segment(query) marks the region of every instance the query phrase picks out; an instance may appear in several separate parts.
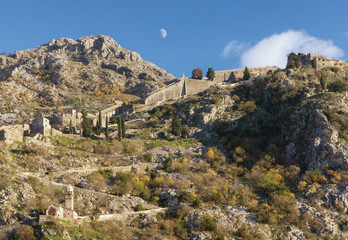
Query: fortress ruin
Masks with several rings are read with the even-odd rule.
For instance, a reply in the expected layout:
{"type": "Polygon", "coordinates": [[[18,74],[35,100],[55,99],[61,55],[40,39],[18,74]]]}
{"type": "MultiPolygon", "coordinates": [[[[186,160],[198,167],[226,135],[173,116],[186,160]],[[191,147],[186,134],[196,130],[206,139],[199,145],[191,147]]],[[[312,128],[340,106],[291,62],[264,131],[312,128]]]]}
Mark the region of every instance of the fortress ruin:
{"type": "Polygon", "coordinates": [[[321,55],[310,53],[306,55],[301,53],[295,54],[297,53],[290,53],[288,56],[287,68],[289,68],[295,66],[300,63],[305,66],[307,65],[312,67],[316,69],[320,69],[328,67],[348,67],[348,62],[333,59],[325,57],[321,55]]]}

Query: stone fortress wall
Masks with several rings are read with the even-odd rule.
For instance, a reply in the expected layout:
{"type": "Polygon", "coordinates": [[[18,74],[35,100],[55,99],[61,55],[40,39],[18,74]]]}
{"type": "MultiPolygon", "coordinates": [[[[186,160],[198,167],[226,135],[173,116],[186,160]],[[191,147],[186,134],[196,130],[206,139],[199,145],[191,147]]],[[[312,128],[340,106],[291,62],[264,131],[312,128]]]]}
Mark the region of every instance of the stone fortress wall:
{"type": "Polygon", "coordinates": [[[190,79],[183,77],[176,82],[155,91],[149,94],[149,96],[144,99],[144,105],[155,105],[168,100],[195,94],[199,93],[204,91],[213,85],[219,84],[215,81],[203,80],[190,79]]]}
{"type": "MultiPolygon", "coordinates": [[[[243,80],[244,72],[244,68],[242,69],[236,69],[219,71],[215,71],[215,76],[214,81],[221,82],[236,82],[241,81],[243,80]]],[[[269,67],[249,68],[248,68],[252,78],[260,76],[265,75],[270,71],[274,72],[274,71],[278,70],[278,67],[272,66],[267,66],[269,67]]]]}
{"type": "Polygon", "coordinates": [[[308,65],[316,69],[320,69],[328,67],[348,67],[348,62],[343,61],[329,58],[325,57],[324,56],[312,53],[307,54],[307,55],[299,53],[298,54],[294,53],[290,53],[288,56],[287,68],[290,67],[294,66],[295,64],[296,59],[299,59],[302,65],[308,65]]]}

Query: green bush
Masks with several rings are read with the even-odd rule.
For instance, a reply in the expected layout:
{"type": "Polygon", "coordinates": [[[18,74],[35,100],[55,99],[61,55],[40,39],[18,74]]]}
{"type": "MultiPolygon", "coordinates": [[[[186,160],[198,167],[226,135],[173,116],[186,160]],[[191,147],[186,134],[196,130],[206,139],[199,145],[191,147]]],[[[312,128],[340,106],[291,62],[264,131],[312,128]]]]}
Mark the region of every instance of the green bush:
{"type": "Polygon", "coordinates": [[[152,162],[152,154],[150,153],[146,153],[144,156],[144,160],[148,162],[152,162]]]}
{"type": "Polygon", "coordinates": [[[141,204],[137,204],[134,208],[134,211],[138,212],[139,211],[144,211],[145,209],[141,204]]]}
{"type": "Polygon", "coordinates": [[[202,231],[215,231],[217,227],[215,221],[208,215],[203,215],[200,220],[199,223],[199,229],[202,231]]]}

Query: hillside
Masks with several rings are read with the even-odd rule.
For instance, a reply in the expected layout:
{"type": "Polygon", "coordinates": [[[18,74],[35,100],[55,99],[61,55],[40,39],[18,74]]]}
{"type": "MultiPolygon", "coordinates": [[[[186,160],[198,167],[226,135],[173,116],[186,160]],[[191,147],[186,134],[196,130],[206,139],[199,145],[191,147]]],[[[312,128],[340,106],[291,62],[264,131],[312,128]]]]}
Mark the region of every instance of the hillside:
{"type": "MultiPolygon", "coordinates": [[[[201,93],[167,101],[160,105],[130,113],[125,123],[125,137],[117,133],[123,129],[110,122],[108,129],[109,139],[105,139],[106,129],[99,135],[92,133],[90,138],[69,135],[19,141],[9,145],[1,143],[0,164],[0,239],[232,239],[348,239],[348,95],[348,68],[341,66],[316,69],[304,63],[298,62],[285,69],[275,69],[246,82],[213,86],[201,93]],[[75,204],[74,209],[81,219],[70,220],[66,218],[43,217],[53,202],[67,208],[67,191],[73,186],[75,204]]],[[[68,89],[78,88],[68,71],[66,77],[53,77],[49,80],[63,94],[69,94],[68,89]]],[[[82,46],[88,37],[71,44],[63,40],[64,44],[53,41],[54,46],[82,46]]],[[[76,48],[63,48],[62,52],[73,58],[76,48]]],[[[22,77],[26,70],[13,68],[12,73],[22,77]]],[[[142,68],[129,59],[134,74],[142,68]]],[[[86,87],[85,91],[92,96],[99,88],[86,87]]],[[[50,44],[41,46],[43,52],[52,50],[50,44]]],[[[97,60],[89,60],[87,67],[97,66],[97,60]]],[[[7,61],[15,61],[15,56],[2,56],[7,61]]],[[[12,79],[1,83],[22,84],[12,79]]],[[[142,84],[149,80],[134,79],[142,84]]],[[[43,80],[34,79],[30,80],[42,84],[43,80]]],[[[163,71],[162,82],[168,76],[163,71]]],[[[79,61],[82,65],[85,60],[80,57],[79,61]]]]}
{"type": "Polygon", "coordinates": [[[145,96],[150,92],[157,89],[175,78],[155,65],[142,59],[138,53],[124,49],[112,39],[106,36],[101,35],[96,37],[90,36],[81,38],[76,41],[68,38],[56,39],[35,49],[17,51],[13,54],[0,54],[0,87],[1,91],[0,98],[0,111],[3,113],[23,111],[22,115],[34,111],[36,107],[46,108],[74,107],[80,109],[84,107],[97,109],[98,107],[112,104],[114,100],[130,101],[145,96]]]}

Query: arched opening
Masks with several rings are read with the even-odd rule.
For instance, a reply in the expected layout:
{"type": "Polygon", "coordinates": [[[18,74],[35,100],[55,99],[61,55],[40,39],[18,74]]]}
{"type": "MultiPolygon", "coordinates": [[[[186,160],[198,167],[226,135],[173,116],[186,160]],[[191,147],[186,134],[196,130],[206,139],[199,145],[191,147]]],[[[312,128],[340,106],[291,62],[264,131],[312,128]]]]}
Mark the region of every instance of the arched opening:
{"type": "Polygon", "coordinates": [[[57,209],[56,209],[52,207],[48,210],[48,215],[53,216],[58,216],[58,214],[57,209]]]}

